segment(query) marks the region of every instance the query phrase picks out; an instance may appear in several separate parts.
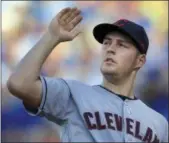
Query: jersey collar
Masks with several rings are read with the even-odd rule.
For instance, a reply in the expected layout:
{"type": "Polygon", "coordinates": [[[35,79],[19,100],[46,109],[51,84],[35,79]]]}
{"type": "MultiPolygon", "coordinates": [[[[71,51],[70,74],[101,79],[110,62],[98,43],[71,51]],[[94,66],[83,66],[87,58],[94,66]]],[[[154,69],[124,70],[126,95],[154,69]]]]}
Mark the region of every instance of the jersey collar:
{"type": "Polygon", "coordinates": [[[108,91],[109,92],[113,93],[113,94],[118,96],[119,97],[123,100],[127,100],[125,99],[132,100],[137,100],[138,99],[135,95],[133,99],[120,94],[118,94],[106,88],[101,85],[97,85],[100,87],[108,91]]]}

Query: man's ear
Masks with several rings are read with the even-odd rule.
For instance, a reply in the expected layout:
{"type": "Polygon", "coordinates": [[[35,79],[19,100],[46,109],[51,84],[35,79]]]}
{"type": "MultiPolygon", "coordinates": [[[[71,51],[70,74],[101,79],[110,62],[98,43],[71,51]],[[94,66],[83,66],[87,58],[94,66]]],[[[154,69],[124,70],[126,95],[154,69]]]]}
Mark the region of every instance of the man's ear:
{"type": "Polygon", "coordinates": [[[136,58],[135,66],[134,69],[141,69],[139,68],[143,67],[144,63],[145,65],[146,59],[146,55],[144,54],[138,54],[136,58]]]}

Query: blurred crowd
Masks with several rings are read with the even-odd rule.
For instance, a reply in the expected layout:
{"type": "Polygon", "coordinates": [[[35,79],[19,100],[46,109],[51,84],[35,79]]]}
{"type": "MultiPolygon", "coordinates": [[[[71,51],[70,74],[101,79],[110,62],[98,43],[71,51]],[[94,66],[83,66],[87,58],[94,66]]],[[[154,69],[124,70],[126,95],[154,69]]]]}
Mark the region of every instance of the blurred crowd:
{"type": "Polygon", "coordinates": [[[61,127],[43,118],[29,116],[25,111],[23,107],[22,102],[10,94],[6,87],[6,83],[9,76],[17,67],[18,62],[22,59],[27,52],[31,49],[44,33],[50,21],[62,8],[76,6],[80,8],[84,17],[82,24],[83,28],[83,33],[74,40],[70,42],[66,42],[59,45],[58,48],[54,49],[44,64],[42,70],[42,74],[48,76],[62,77],[66,79],[72,79],[79,80],[90,85],[99,84],[102,82],[102,78],[99,67],[100,65],[100,54],[101,46],[93,39],[92,30],[95,25],[102,22],[114,22],[119,19],[128,19],[136,22],[144,26],[149,36],[150,44],[147,56],[147,60],[145,66],[139,71],[136,83],[135,93],[137,97],[144,101],[146,104],[160,113],[168,120],[168,1],[2,1],[2,47],[1,51],[2,67],[2,119],[2,141],[7,142],[12,141],[21,142],[25,141],[30,142],[34,142],[38,141],[45,142],[53,142],[59,141],[59,131],[61,127]]]}

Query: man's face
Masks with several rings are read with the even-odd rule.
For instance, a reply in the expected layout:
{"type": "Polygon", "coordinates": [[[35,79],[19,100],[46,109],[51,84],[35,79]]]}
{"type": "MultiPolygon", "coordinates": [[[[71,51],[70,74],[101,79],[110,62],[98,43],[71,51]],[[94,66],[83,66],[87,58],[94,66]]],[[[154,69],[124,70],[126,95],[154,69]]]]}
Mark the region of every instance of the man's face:
{"type": "Polygon", "coordinates": [[[104,74],[102,75],[107,75],[124,76],[129,74],[136,69],[137,63],[139,67],[140,66],[143,65],[139,63],[138,57],[138,53],[139,53],[132,41],[126,36],[125,35],[118,32],[112,32],[114,33],[107,34],[104,39],[102,47],[102,55],[101,72],[104,74]]]}

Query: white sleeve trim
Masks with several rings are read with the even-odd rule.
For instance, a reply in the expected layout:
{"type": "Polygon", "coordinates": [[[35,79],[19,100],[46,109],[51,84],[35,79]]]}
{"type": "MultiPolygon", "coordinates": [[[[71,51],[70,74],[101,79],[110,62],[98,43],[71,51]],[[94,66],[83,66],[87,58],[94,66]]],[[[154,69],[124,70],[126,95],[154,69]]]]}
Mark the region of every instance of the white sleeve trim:
{"type": "Polygon", "coordinates": [[[42,83],[42,87],[41,100],[40,106],[38,107],[36,112],[33,112],[33,110],[29,110],[29,107],[26,107],[24,104],[26,111],[27,111],[29,115],[34,116],[39,116],[37,115],[42,116],[43,116],[43,108],[44,108],[47,96],[47,84],[45,78],[42,76],[40,76],[40,79],[42,83]]]}

